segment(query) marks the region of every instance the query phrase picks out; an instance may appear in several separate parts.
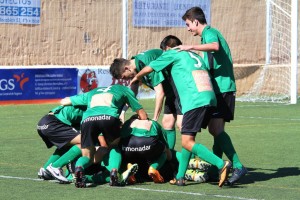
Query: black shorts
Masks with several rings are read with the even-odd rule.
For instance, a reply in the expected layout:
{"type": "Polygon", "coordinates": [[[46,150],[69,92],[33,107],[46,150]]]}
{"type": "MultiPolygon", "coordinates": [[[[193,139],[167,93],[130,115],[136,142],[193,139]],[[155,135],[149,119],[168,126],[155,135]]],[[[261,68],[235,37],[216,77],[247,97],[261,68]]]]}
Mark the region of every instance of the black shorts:
{"type": "Polygon", "coordinates": [[[38,122],[37,127],[37,131],[40,136],[43,140],[48,148],[50,148],[55,145],[58,149],[62,148],[64,146],[81,133],[77,130],[71,126],[65,124],[53,115],[46,115],[38,122]]]}
{"type": "Polygon", "coordinates": [[[155,137],[145,137],[129,136],[131,137],[123,138],[120,143],[120,146],[124,159],[128,162],[134,163],[143,160],[147,162],[151,162],[155,160],[163,153],[165,148],[165,144],[160,141],[155,137]]]}
{"type": "Polygon", "coordinates": [[[182,113],[180,107],[181,107],[179,101],[178,102],[175,96],[166,96],[165,102],[164,105],[164,114],[171,114],[178,115],[182,115],[182,113]]]}
{"type": "Polygon", "coordinates": [[[197,132],[201,132],[201,128],[206,128],[211,118],[212,114],[213,111],[215,107],[207,106],[203,106],[205,107],[200,107],[189,111],[184,114],[183,117],[182,125],[181,134],[196,136],[197,132]]]}
{"type": "Polygon", "coordinates": [[[216,95],[217,101],[217,106],[212,115],[212,118],[222,118],[225,120],[223,121],[229,122],[232,120],[234,120],[235,100],[235,92],[228,92],[226,93],[218,94],[216,95]]]}
{"type": "Polygon", "coordinates": [[[98,136],[102,133],[105,139],[105,140],[108,145],[116,139],[120,137],[120,129],[121,123],[120,119],[109,115],[99,115],[95,116],[92,116],[87,118],[82,122],[81,127],[81,144],[82,148],[90,147],[92,146],[96,146],[98,143],[98,136]]]}

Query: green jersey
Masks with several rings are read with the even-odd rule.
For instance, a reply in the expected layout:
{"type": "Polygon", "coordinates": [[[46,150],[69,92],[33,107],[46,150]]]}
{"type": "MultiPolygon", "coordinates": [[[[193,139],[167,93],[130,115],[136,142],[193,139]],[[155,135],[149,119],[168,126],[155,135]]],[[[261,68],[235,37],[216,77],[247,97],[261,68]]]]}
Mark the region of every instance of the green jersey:
{"type": "Polygon", "coordinates": [[[152,62],[148,65],[155,71],[160,71],[169,68],[172,77],[177,91],[179,95],[181,105],[183,114],[191,110],[199,107],[208,106],[216,106],[216,99],[211,82],[207,67],[204,62],[201,56],[195,53],[187,51],[168,50],[163,53],[159,58],[152,62]]]}
{"type": "MultiPolygon", "coordinates": [[[[153,72],[147,75],[142,78],[142,83],[148,86],[149,88],[154,89],[154,87],[161,83],[163,87],[165,94],[166,95],[173,94],[172,92],[172,88],[169,82],[166,78],[168,76],[168,72],[166,71],[162,71],[160,72],[153,72]]],[[[131,58],[135,59],[135,63],[137,72],[140,72],[144,67],[149,65],[149,63],[155,60],[164,52],[160,49],[152,49],[145,51],[136,55],[131,58]]]]}
{"type": "MultiPolygon", "coordinates": [[[[219,44],[219,51],[213,52],[211,52],[213,56],[213,62],[212,66],[213,70],[211,70],[211,74],[214,78],[213,83],[214,89],[216,94],[227,92],[234,92],[236,91],[236,87],[233,68],[233,64],[230,50],[228,45],[222,34],[216,29],[209,26],[206,26],[203,31],[202,34],[201,40],[201,44],[206,44],[216,42],[220,43],[219,44]]],[[[209,54],[208,52],[204,52],[204,59],[208,64],[209,60],[209,54]]]]}
{"type": "Polygon", "coordinates": [[[117,85],[112,85],[108,87],[102,87],[96,88],[86,93],[81,94],[70,97],[72,105],[86,105],[88,109],[84,112],[82,121],[88,117],[92,116],[103,115],[109,115],[118,118],[122,110],[123,106],[127,103],[131,107],[134,112],[142,108],[141,104],[139,103],[132,90],[125,86],[116,84],[117,85]]]}
{"type": "Polygon", "coordinates": [[[160,141],[164,143],[164,144],[168,146],[167,144],[166,133],[159,123],[153,120],[139,120],[138,119],[131,121],[132,120],[127,120],[124,124],[121,130],[121,137],[123,138],[128,137],[131,135],[133,135],[137,137],[155,137],[160,141]]]}
{"type": "Polygon", "coordinates": [[[52,112],[55,116],[58,119],[65,124],[72,126],[77,129],[79,129],[80,123],[82,119],[83,114],[86,109],[86,106],[59,106],[54,108],[49,112],[52,112]]]}

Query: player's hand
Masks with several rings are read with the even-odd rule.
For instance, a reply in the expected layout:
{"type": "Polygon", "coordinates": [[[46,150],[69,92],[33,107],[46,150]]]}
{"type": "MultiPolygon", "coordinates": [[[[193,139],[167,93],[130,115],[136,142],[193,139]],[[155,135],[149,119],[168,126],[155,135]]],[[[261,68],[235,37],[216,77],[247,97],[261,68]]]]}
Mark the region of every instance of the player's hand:
{"type": "Polygon", "coordinates": [[[133,79],[132,78],[129,84],[130,86],[139,81],[139,80],[136,75],[133,79]]]}
{"type": "Polygon", "coordinates": [[[180,45],[178,46],[172,48],[172,49],[180,51],[187,50],[187,51],[192,49],[192,46],[190,45],[180,45]]]}

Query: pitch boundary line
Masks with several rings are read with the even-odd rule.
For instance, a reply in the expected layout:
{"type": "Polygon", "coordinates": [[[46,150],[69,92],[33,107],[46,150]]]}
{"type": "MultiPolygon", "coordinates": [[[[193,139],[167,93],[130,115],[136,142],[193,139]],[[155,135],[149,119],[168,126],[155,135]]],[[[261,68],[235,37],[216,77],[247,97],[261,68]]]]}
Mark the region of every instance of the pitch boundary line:
{"type": "MultiPolygon", "coordinates": [[[[187,192],[171,190],[160,190],[144,188],[136,187],[129,186],[131,187],[114,187],[117,189],[138,190],[141,191],[160,192],[161,193],[166,193],[183,194],[197,196],[215,197],[220,198],[232,199],[243,200],[264,200],[262,199],[244,198],[245,197],[232,196],[218,195],[201,193],[187,192]]],[[[30,178],[20,177],[8,176],[0,175],[0,178],[11,179],[25,180],[40,181],[45,181],[42,179],[30,178]]],[[[103,187],[111,187],[109,186],[100,186],[103,187]]]]}

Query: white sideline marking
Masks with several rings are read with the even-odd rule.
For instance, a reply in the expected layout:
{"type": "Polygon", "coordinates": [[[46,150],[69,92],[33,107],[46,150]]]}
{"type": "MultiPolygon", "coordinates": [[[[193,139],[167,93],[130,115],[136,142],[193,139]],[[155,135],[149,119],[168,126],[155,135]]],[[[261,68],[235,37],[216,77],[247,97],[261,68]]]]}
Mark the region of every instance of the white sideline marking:
{"type": "MultiPolygon", "coordinates": [[[[168,193],[185,194],[189,195],[200,196],[214,197],[223,198],[233,199],[246,200],[260,200],[258,199],[246,198],[242,197],[232,196],[219,195],[215,195],[211,194],[212,195],[201,193],[186,192],[180,191],[164,190],[159,190],[143,188],[131,187],[124,187],[124,189],[138,190],[147,191],[157,192],[168,193]]],[[[262,200],[264,199],[259,199],[262,200]]]]}
{"type": "Polygon", "coordinates": [[[286,118],[270,117],[260,117],[256,116],[258,117],[244,116],[238,116],[238,118],[243,118],[256,119],[271,120],[278,120],[293,121],[299,121],[300,119],[300,118],[289,118],[291,119],[286,118]]]}
{"type": "MultiPolygon", "coordinates": [[[[264,200],[262,199],[256,199],[233,196],[217,195],[212,195],[201,193],[185,192],[181,191],[165,190],[159,190],[143,188],[135,187],[129,186],[131,187],[114,187],[117,189],[125,189],[132,190],[149,191],[154,192],[169,193],[184,194],[188,195],[201,196],[213,197],[222,198],[232,199],[245,200],[264,200]]],[[[45,181],[43,179],[39,179],[31,178],[20,177],[6,176],[0,175],[0,178],[12,179],[25,180],[41,181],[45,181]]],[[[106,186],[109,187],[111,186],[106,186]]]]}
{"type": "Polygon", "coordinates": [[[36,179],[30,178],[20,177],[6,176],[0,175],[0,178],[12,179],[27,180],[42,181],[44,180],[42,179],[36,179]]]}

